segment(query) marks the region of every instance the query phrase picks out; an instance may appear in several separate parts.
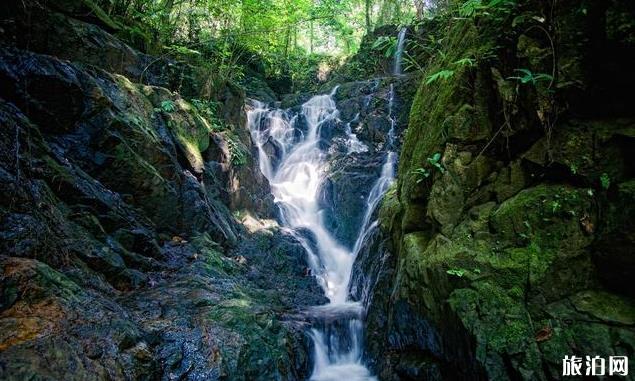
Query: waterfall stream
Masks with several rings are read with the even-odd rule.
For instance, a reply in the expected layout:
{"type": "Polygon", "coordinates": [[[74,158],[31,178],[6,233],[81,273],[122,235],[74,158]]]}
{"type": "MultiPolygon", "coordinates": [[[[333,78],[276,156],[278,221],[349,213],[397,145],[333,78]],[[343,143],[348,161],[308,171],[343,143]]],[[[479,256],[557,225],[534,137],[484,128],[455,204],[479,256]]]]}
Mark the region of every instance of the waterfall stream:
{"type": "Polygon", "coordinates": [[[393,74],[398,76],[402,74],[402,59],[406,33],[407,29],[404,27],[401,28],[398,36],[397,45],[394,58],[394,63],[393,74]]]}
{"type": "MultiPolygon", "coordinates": [[[[352,248],[347,248],[335,239],[332,232],[326,227],[320,202],[320,191],[327,174],[326,154],[321,148],[321,129],[331,127],[340,117],[334,98],[337,87],[329,94],[315,96],[302,105],[298,116],[289,111],[272,108],[258,101],[253,101],[253,108],[248,111],[248,123],[253,141],[258,150],[260,169],[269,181],[276,203],[281,210],[281,223],[294,234],[306,250],[311,270],[330,301],[327,305],[313,307],[309,313],[323,324],[313,326],[310,333],[314,346],[314,357],[313,372],[310,379],[316,381],[370,381],[376,379],[363,363],[363,321],[364,306],[360,302],[349,299],[349,286],[354,261],[369,233],[377,224],[372,215],[394,178],[394,169],[397,157],[394,151],[395,129],[393,110],[394,89],[390,85],[389,114],[391,125],[386,144],[384,163],[379,177],[375,182],[366,199],[366,207],[356,240],[352,248]],[[301,119],[306,123],[302,126],[301,119]]],[[[351,132],[351,124],[358,116],[346,125],[348,154],[365,152],[369,149],[351,132]]]]}

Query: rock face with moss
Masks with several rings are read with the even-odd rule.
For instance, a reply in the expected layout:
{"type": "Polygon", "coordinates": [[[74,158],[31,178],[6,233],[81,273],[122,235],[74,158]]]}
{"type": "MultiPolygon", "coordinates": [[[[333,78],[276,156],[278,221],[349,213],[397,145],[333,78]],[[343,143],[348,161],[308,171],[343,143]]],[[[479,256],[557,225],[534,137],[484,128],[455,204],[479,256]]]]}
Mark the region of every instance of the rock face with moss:
{"type": "Polygon", "coordinates": [[[369,272],[374,285],[368,317],[367,344],[374,368],[384,380],[488,379],[544,380],[561,378],[564,355],[626,355],[632,358],[635,353],[635,307],[632,288],[634,233],[633,167],[631,158],[635,143],[635,105],[629,93],[635,78],[629,68],[635,61],[634,9],[628,1],[551,3],[531,1],[514,6],[505,5],[462,19],[437,19],[430,30],[442,37],[441,54],[431,56],[413,105],[400,159],[398,183],[384,201],[380,215],[383,233],[361,253],[357,265],[369,272]]]}
{"type": "Polygon", "coordinates": [[[199,100],[193,92],[184,99],[173,84],[182,83],[169,72],[148,72],[150,80],[140,82],[137,74],[151,58],[138,52],[88,20],[69,18],[89,2],[77,2],[77,8],[55,8],[31,10],[35,24],[33,53],[20,37],[22,15],[10,14],[13,24],[3,19],[5,43],[0,46],[0,184],[3,196],[0,207],[0,380],[44,379],[193,379],[292,380],[306,378],[309,368],[307,339],[297,309],[324,302],[320,288],[306,272],[304,249],[272,221],[273,204],[268,185],[252,159],[250,135],[244,128],[244,95],[237,87],[228,86],[213,103],[199,100]],[[115,68],[113,54],[120,54],[126,67],[115,68]],[[62,28],[57,35],[49,28],[62,28]]]}

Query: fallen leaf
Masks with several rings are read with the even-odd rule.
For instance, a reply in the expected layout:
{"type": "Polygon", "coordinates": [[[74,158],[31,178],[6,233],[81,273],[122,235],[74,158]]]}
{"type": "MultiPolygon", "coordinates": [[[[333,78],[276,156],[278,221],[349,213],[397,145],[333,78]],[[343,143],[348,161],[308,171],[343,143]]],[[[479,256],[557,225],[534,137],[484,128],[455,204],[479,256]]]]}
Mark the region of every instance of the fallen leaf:
{"type": "Polygon", "coordinates": [[[580,219],[580,223],[583,229],[586,234],[593,234],[595,229],[595,227],[588,214],[584,214],[580,219]]]}
{"type": "Polygon", "coordinates": [[[543,342],[550,339],[553,335],[553,331],[551,327],[547,326],[538,331],[536,334],[535,338],[536,342],[543,342]]]}

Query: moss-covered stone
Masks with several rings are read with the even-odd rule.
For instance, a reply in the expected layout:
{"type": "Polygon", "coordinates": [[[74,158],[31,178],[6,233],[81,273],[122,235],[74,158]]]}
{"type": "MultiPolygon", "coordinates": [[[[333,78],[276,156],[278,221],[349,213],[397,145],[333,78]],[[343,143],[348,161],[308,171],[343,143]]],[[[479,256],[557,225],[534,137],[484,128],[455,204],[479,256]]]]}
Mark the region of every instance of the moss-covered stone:
{"type": "MultiPolygon", "coordinates": [[[[397,197],[389,195],[380,215],[392,248],[392,267],[378,276],[381,282],[373,296],[379,305],[369,309],[369,330],[384,329],[388,334],[369,333],[369,348],[376,351],[382,341],[397,337],[399,342],[389,348],[397,353],[377,360],[388,380],[395,374],[399,357],[434,359],[446,379],[462,378],[455,368],[470,369],[472,378],[482,370],[489,379],[547,380],[561,377],[562,358],[567,354],[595,353],[604,356],[635,353],[632,343],[632,296],[626,274],[632,274],[632,212],[631,189],[632,168],[624,161],[632,144],[632,112],[606,113],[601,119],[592,110],[582,111],[579,106],[593,97],[599,105],[606,102],[597,95],[581,95],[576,87],[590,85],[591,41],[603,40],[597,25],[587,22],[622,3],[588,8],[584,15],[573,5],[557,4],[552,12],[569,34],[562,41],[541,33],[532,25],[538,5],[531,2],[499,14],[464,20],[450,20],[443,36],[443,53],[432,57],[413,103],[400,161],[397,197]],[[524,83],[515,78],[522,67],[534,74],[547,73],[545,83],[524,83]],[[477,64],[454,68],[453,63],[465,57],[476,58],[477,64]],[[429,77],[443,69],[453,71],[447,80],[429,77]],[[571,115],[559,111],[569,106],[579,111],[571,115]],[[440,155],[441,168],[433,164],[436,152],[440,155]],[[428,341],[419,339],[423,331],[428,341]],[[501,27],[511,33],[500,34],[501,27]]],[[[616,101],[615,111],[622,108],[622,101],[616,101]]],[[[621,84],[612,88],[621,93],[621,84]]]]}
{"type": "Polygon", "coordinates": [[[557,248],[566,255],[589,245],[592,240],[592,236],[585,232],[580,222],[582,216],[594,216],[594,198],[584,189],[579,189],[563,186],[540,185],[536,187],[525,189],[512,198],[502,203],[492,216],[492,228],[504,239],[511,242],[521,242],[529,237],[540,241],[541,246],[557,248]]]}
{"type": "Polygon", "coordinates": [[[592,291],[584,291],[572,296],[571,301],[576,310],[580,312],[585,313],[598,319],[603,322],[624,325],[635,325],[635,306],[631,301],[606,292],[592,291]]]}

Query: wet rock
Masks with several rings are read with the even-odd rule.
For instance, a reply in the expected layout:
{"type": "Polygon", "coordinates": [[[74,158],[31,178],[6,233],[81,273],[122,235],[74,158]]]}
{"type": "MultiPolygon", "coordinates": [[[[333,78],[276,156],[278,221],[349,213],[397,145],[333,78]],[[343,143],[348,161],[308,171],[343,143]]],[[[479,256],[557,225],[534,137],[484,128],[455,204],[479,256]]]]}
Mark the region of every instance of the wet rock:
{"type": "Polygon", "coordinates": [[[0,75],[7,86],[0,90],[0,120],[5,128],[0,131],[0,190],[8,196],[0,202],[0,333],[0,379],[43,378],[88,380],[111,379],[219,379],[223,378],[279,380],[305,379],[309,373],[308,342],[301,323],[294,319],[296,309],[325,302],[315,280],[303,273],[306,266],[303,248],[292,237],[266,224],[251,233],[241,227],[228,208],[252,208],[256,218],[273,214],[273,204],[267,184],[249,153],[249,134],[242,129],[244,94],[228,90],[223,96],[223,110],[228,120],[240,127],[210,137],[209,122],[177,94],[160,87],[139,84],[134,80],[136,67],[145,58],[94,26],[56,14],[39,26],[44,30],[57,25],[62,33],[46,42],[36,38],[33,45],[41,52],[56,53],[74,62],[7,47],[0,50],[0,75]],[[244,151],[244,161],[238,164],[227,148],[230,139],[244,151]],[[58,43],[91,39],[83,51],[72,51],[72,44],[62,49],[58,43]],[[124,68],[111,68],[115,56],[124,58],[124,68]],[[36,77],[38,84],[26,86],[36,77]]]}
{"type": "Polygon", "coordinates": [[[327,207],[324,216],[330,229],[340,241],[352,247],[358,234],[367,205],[368,193],[379,175],[379,171],[383,163],[384,158],[382,154],[374,155],[361,154],[357,155],[335,157],[330,164],[331,169],[321,197],[321,203],[327,207]]]}
{"type": "Polygon", "coordinates": [[[260,73],[249,73],[249,71],[242,84],[243,84],[246,90],[248,98],[256,99],[269,104],[275,102],[277,99],[277,94],[271,88],[267,82],[260,73]]]}

